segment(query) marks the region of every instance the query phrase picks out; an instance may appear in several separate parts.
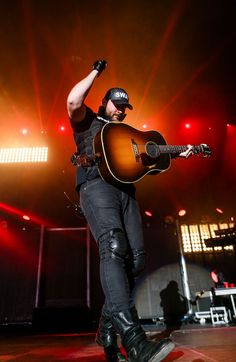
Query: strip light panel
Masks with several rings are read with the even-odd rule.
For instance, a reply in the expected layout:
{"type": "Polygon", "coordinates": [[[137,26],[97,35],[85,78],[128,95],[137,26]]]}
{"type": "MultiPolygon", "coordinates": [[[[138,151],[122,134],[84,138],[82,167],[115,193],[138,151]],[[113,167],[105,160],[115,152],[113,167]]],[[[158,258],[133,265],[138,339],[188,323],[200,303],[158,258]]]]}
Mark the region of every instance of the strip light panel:
{"type": "Polygon", "coordinates": [[[234,227],[234,223],[222,223],[218,224],[199,224],[189,225],[183,224],[179,227],[181,227],[181,231],[182,241],[184,253],[197,253],[201,252],[208,253],[213,251],[216,252],[222,252],[222,250],[234,250],[233,245],[221,247],[219,246],[213,247],[207,247],[205,244],[204,239],[215,237],[215,230],[225,229],[234,227]]]}
{"type": "Polygon", "coordinates": [[[21,147],[11,148],[7,147],[9,148],[0,148],[0,163],[25,163],[29,162],[33,163],[42,162],[47,162],[48,160],[48,147],[21,147]]]}

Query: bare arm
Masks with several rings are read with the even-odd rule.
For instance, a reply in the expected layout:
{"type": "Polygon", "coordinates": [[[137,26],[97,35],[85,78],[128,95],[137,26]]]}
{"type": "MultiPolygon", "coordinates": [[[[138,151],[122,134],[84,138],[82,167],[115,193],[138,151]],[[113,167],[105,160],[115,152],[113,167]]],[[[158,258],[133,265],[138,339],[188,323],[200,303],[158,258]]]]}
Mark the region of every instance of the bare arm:
{"type": "Polygon", "coordinates": [[[75,85],[70,92],[67,99],[67,107],[69,116],[73,121],[78,122],[84,119],[86,110],[86,108],[84,104],[84,101],[90,90],[96,77],[97,77],[98,72],[97,70],[93,70],[90,74],[75,85]]]}
{"type": "Polygon", "coordinates": [[[67,108],[69,116],[74,122],[79,122],[84,119],[86,111],[86,108],[84,104],[84,101],[90,90],[93,84],[96,77],[100,75],[100,73],[104,70],[106,66],[106,62],[102,60],[100,61],[96,61],[93,66],[93,70],[83,79],[76,84],[72,89],[69,94],[67,100],[67,108]]]}

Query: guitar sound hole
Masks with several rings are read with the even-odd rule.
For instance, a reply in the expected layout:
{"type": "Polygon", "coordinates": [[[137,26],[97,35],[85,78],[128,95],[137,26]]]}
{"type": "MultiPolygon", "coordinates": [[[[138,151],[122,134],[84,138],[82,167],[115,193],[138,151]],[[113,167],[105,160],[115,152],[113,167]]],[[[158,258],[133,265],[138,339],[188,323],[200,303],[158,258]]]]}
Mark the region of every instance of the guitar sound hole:
{"type": "Polygon", "coordinates": [[[160,154],[159,149],[157,144],[151,141],[149,142],[147,142],[145,148],[146,148],[146,152],[149,157],[153,158],[157,158],[160,154]]]}

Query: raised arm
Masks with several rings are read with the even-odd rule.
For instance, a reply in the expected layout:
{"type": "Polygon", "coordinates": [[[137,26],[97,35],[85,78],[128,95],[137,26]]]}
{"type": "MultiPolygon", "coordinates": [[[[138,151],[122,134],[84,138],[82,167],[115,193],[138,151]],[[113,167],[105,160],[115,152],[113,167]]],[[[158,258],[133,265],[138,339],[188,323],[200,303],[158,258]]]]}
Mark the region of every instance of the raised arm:
{"type": "Polygon", "coordinates": [[[67,106],[68,112],[70,119],[74,122],[79,122],[83,120],[85,116],[86,110],[84,103],[84,101],[90,90],[93,84],[96,77],[98,77],[105,68],[108,63],[104,60],[97,60],[93,65],[93,69],[85,78],[80,81],[73,87],[68,96],[67,101],[67,106]]]}

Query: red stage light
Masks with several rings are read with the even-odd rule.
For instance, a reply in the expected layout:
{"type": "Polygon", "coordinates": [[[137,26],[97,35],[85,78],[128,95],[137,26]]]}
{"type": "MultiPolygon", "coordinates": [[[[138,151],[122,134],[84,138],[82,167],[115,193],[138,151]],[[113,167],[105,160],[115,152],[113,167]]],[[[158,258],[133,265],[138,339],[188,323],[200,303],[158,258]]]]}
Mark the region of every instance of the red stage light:
{"type": "Polygon", "coordinates": [[[181,209],[180,211],[179,209],[178,215],[181,217],[186,215],[186,210],[185,209],[181,209]]]}
{"type": "Polygon", "coordinates": [[[214,270],[212,271],[211,272],[211,276],[212,280],[216,283],[218,283],[218,276],[216,271],[214,270]]]}
{"type": "Polygon", "coordinates": [[[29,221],[31,218],[27,215],[23,215],[22,218],[27,221],[29,221]]]}
{"type": "Polygon", "coordinates": [[[217,213],[222,214],[223,214],[223,210],[219,208],[216,208],[217,213]]]}
{"type": "Polygon", "coordinates": [[[186,123],[185,126],[186,129],[190,129],[191,127],[190,123],[186,123]]]}
{"type": "Polygon", "coordinates": [[[64,125],[61,125],[59,128],[60,131],[63,132],[64,132],[66,128],[65,127],[64,125]]]}
{"type": "Polygon", "coordinates": [[[145,214],[146,216],[151,217],[153,216],[152,212],[147,210],[146,209],[145,214]]]}
{"type": "MultiPolygon", "coordinates": [[[[25,214],[25,211],[23,211],[14,207],[1,202],[0,203],[0,210],[2,209],[3,211],[13,215],[15,215],[21,218],[30,217],[25,214]]],[[[46,220],[44,220],[39,217],[35,215],[31,215],[30,220],[35,223],[38,224],[42,224],[49,227],[50,225],[50,227],[54,226],[52,223],[46,220]]]]}

